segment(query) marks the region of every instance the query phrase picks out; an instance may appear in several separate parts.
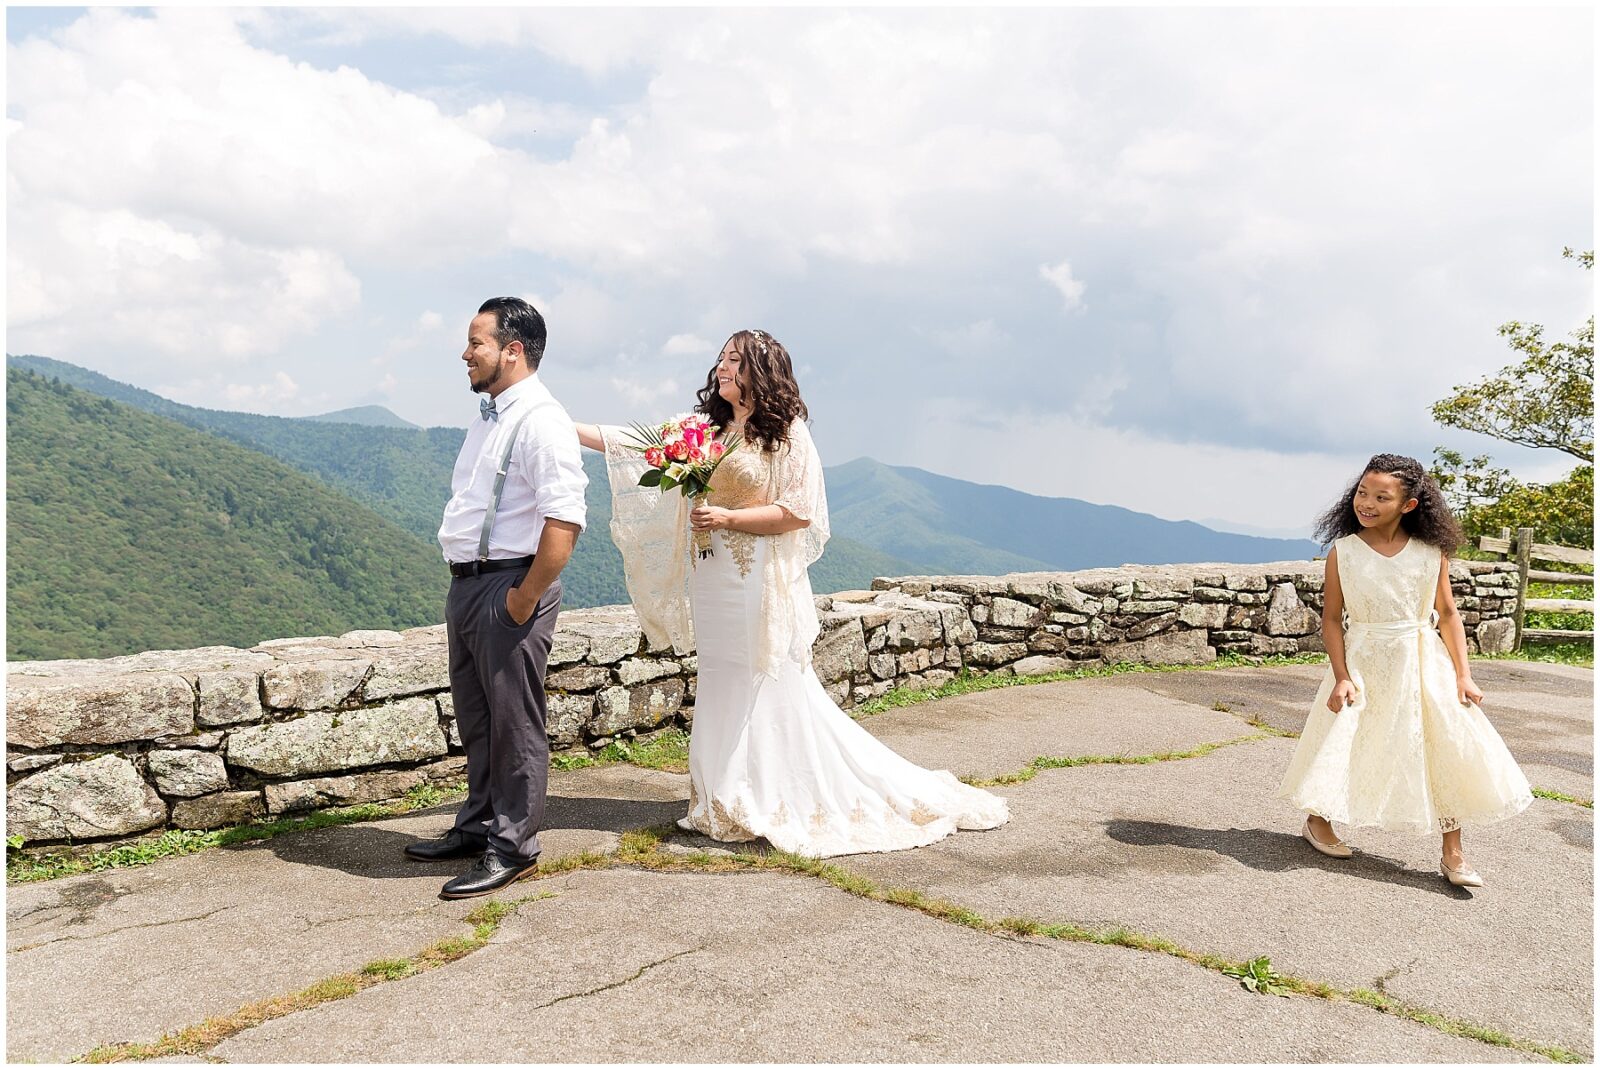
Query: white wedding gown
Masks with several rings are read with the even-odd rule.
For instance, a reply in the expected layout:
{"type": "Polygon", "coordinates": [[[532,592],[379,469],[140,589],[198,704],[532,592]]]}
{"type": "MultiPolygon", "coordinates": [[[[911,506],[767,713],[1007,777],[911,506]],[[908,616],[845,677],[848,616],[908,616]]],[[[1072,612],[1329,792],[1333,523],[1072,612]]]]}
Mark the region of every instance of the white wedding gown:
{"type": "Polygon", "coordinates": [[[647,633],[685,652],[691,636],[699,658],[690,747],[690,804],[682,824],[723,842],[764,839],[781,849],[813,858],[927,846],[958,829],[990,829],[1009,819],[1006,799],[962,783],[949,772],[923,769],[896,754],[843,712],[826,693],[811,666],[810,647],[819,629],[806,569],[827,536],[826,505],[815,451],[803,423],[795,422],[788,448],[768,454],[750,445],[729,455],[713,478],[711,503],[734,509],[779,502],[812,524],[809,530],[777,536],[715,531],[709,556],[700,557],[687,543],[687,507],[676,493],[651,499],[636,494],[637,454],[613,448],[613,429],[605,428],[614,502],[613,535],[624,555],[630,590],[647,633]],[[693,619],[679,611],[687,592],[693,619]]]}

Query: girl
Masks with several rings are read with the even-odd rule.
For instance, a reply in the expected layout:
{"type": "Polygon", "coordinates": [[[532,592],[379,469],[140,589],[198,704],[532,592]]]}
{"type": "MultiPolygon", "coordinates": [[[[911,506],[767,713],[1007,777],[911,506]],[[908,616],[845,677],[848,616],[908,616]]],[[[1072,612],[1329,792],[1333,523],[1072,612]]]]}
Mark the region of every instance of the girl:
{"type": "Polygon", "coordinates": [[[1326,562],[1322,632],[1330,665],[1278,793],[1309,813],[1301,834],[1319,853],[1340,859],[1353,853],[1334,833],[1329,821],[1396,831],[1443,833],[1440,872],[1452,885],[1480,887],[1483,881],[1462,856],[1461,823],[1496,821],[1520,812],[1533,801],[1529,785],[1494,728],[1476,705],[1484,696],[1471,677],[1464,629],[1451,593],[1448,556],[1463,536],[1439,489],[1416,459],[1390,454],[1372,456],[1359,480],[1320,520],[1316,535],[1331,546],[1326,562]]]}

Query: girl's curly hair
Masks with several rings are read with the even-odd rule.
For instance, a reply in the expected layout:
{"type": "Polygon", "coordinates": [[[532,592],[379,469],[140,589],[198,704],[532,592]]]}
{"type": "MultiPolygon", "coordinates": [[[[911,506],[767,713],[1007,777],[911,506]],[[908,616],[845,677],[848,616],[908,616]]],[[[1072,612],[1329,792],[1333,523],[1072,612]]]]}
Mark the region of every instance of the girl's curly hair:
{"type": "Polygon", "coordinates": [[[1325,546],[1340,538],[1361,531],[1361,525],[1354,510],[1353,499],[1362,478],[1369,473],[1381,473],[1395,477],[1401,482],[1405,496],[1419,500],[1415,509],[1401,515],[1401,527],[1411,536],[1437,547],[1447,556],[1453,554],[1464,540],[1463,530],[1449,507],[1437,483],[1417,460],[1407,456],[1383,453],[1372,456],[1357,479],[1351,483],[1340,499],[1319,518],[1315,530],[1318,540],[1325,546]]]}
{"type": "MultiPolygon", "coordinates": [[[[733,334],[729,340],[741,357],[740,386],[752,408],[744,430],[745,438],[767,450],[774,450],[787,441],[790,424],[796,419],[809,419],[809,414],[794,377],[791,358],[784,346],[773,337],[760,330],[744,330],[733,334]]],[[[720,427],[726,427],[733,418],[733,406],[719,394],[716,369],[713,364],[704,387],[697,392],[696,411],[707,416],[720,427]]]]}

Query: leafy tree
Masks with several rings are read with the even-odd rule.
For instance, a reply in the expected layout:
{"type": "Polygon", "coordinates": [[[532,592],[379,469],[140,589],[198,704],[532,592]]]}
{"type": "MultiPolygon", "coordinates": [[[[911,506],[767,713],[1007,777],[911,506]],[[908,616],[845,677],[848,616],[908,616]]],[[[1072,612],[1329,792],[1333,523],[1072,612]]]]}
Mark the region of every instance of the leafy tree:
{"type": "MultiPolygon", "coordinates": [[[[1585,325],[1571,334],[1572,341],[1543,342],[1543,326],[1512,321],[1502,325],[1498,331],[1522,357],[1520,361],[1475,384],[1457,387],[1451,396],[1433,405],[1432,416],[1443,425],[1482,433],[1501,440],[1535,448],[1554,448],[1593,464],[1593,359],[1594,319],[1592,314],[1585,325]]],[[[1592,269],[1593,251],[1575,254],[1569,247],[1563,250],[1563,258],[1577,260],[1588,270],[1592,269]]]]}
{"type": "MultiPolygon", "coordinates": [[[[1593,546],[1593,360],[1594,320],[1592,316],[1566,340],[1546,343],[1543,326],[1511,320],[1498,330],[1522,359],[1479,382],[1460,387],[1432,407],[1432,414],[1441,425],[1473,431],[1526,447],[1560,450],[1583,462],[1563,479],[1548,485],[1520,483],[1505,469],[1492,466],[1486,454],[1467,459],[1458,451],[1436,448],[1433,474],[1460,515],[1470,537],[1498,533],[1502,527],[1532,527],[1542,539],[1569,545],[1593,546]]],[[[1592,271],[1593,251],[1579,252],[1566,248],[1562,255],[1592,271]]]]}

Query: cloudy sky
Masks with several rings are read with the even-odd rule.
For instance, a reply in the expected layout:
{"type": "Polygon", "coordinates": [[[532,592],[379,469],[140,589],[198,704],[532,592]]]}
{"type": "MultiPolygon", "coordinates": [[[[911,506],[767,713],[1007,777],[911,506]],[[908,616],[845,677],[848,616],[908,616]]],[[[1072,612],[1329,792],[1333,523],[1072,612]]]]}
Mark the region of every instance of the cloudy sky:
{"type": "Polygon", "coordinates": [[[1300,531],[1372,451],[1428,453],[1439,443],[1493,455],[1527,478],[1556,478],[1565,460],[1434,427],[1429,404],[1511,359],[1495,327],[1522,318],[1562,336],[1592,312],[1592,280],[1559,250],[1593,245],[1593,15],[1588,9],[1356,9],[634,9],[7,9],[7,351],[66,359],[187,403],[295,416],[378,403],[419,424],[463,424],[475,408],[459,358],[467,322],[484,297],[510,293],[533,299],[551,324],[544,378],[579,420],[649,419],[685,409],[726,335],[745,326],[766,328],[792,350],[825,463],[867,456],[983,482],[1248,528],[1300,531]]]}

